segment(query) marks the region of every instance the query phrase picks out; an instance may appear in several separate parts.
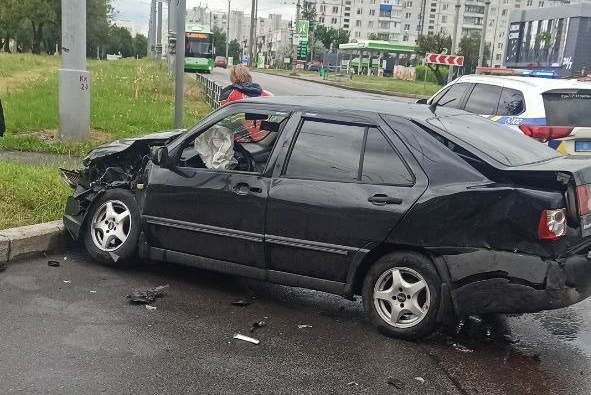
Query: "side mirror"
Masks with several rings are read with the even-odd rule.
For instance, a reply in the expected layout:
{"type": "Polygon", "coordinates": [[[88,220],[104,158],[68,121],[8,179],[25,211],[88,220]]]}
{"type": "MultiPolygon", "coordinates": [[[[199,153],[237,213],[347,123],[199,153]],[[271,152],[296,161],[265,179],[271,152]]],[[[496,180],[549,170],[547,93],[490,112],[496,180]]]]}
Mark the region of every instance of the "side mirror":
{"type": "Polygon", "coordinates": [[[169,160],[168,151],[167,147],[163,146],[159,147],[154,147],[151,152],[151,159],[153,163],[159,166],[164,168],[168,168],[169,166],[169,160]]]}
{"type": "Polygon", "coordinates": [[[418,100],[417,99],[416,104],[428,104],[428,99],[423,98],[418,100]]]}

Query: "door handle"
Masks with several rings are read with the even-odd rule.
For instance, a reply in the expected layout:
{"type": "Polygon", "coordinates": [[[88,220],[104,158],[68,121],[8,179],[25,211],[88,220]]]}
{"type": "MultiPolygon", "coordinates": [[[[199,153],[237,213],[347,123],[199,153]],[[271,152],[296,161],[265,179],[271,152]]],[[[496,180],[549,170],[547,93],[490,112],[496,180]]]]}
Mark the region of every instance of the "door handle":
{"type": "Polygon", "coordinates": [[[238,183],[232,187],[232,191],[237,194],[242,196],[246,195],[250,192],[257,193],[262,193],[262,188],[258,187],[251,187],[246,183],[238,183]]]}
{"type": "Polygon", "coordinates": [[[402,203],[402,199],[394,197],[390,197],[384,194],[377,194],[368,198],[368,201],[375,205],[379,205],[380,206],[388,204],[400,204],[402,203]]]}

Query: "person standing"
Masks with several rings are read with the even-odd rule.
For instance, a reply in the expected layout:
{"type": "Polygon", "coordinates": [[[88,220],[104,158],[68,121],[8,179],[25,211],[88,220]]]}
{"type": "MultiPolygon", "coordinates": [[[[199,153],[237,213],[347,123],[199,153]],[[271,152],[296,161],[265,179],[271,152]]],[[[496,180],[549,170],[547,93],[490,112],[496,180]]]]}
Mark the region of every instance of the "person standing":
{"type": "Polygon", "coordinates": [[[239,64],[232,67],[229,72],[229,76],[231,84],[221,90],[220,97],[219,96],[220,105],[224,105],[230,102],[250,97],[271,96],[271,93],[263,90],[259,84],[252,82],[252,77],[247,67],[243,65],[239,64]]]}

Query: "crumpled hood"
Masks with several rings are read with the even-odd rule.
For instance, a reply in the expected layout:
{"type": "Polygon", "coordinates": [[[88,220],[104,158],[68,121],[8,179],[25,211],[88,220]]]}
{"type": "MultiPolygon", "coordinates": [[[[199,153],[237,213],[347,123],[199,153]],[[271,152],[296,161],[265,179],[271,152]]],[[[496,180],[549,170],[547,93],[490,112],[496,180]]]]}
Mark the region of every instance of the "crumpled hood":
{"type": "Polygon", "coordinates": [[[143,153],[149,151],[149,147],[158,144],[162,144],[169,139],[177,136],[187,130],[185,129],[174,129],[172,130],[140,136],[133,138],[120,139],[100,146],[91,151],[83,160],[83,164],[86,166],[94,161],[115,155],[135,150],[139,153],[143,153]]]}

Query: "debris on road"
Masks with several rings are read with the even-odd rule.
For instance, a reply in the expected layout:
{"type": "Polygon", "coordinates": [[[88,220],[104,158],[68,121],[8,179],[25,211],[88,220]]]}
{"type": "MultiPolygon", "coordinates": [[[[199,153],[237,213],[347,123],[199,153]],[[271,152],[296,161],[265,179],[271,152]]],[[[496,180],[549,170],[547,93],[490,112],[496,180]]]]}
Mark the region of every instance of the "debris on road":
{"type": "Polygon", "coordinates": [[[356,386],[360,385],[356,382],[353,381],[346,384],[349,386],[356,386]]]}
{"type": "Polygon", "coordinates": [[[302,324],[303,325],[298,325],[298,329],[312,328],[312,325],[302,324]]]}
{"type": "Polygon", "coordinates": [[[260,341],[251,337],[246,336],[241,334],[235,334],[234,337],[234,339],[245,341],[253,344],[257,345],[261,342],[260,341]]]}
{"type": "Polygon", "coordinates": [[[55,260],[48,260],[48,266],[53,267],[58,267],[60,266],[60,262],[55,260]]]}
{"type": "Polygon", "coordinates": [[[62,282],[67,284],[71,283],[71,280],[62,280],[64,281],[62,282]]]}
{"type": "Polygon", "coordinates": [[[130,299],[130,302],[137,303],[144,303],[146,304],[154,302],[156,298],[161,297],[165,294],[165,290],[170,285],[166,284],[166,285],[159,286],[153,289],[141,290],[134,290],[131,294],[127,295],[127,298],[130,299]]]}
{"type": "Polygon", "coordinates": [[[97,293],[97,291],[95,290],[91,290],[88,292],[93,293],[97,293]]]}
{"type": "Polygon", "coordinates": [[[116,254],[112,252],[109,252],[109,254],[111,258],[115,263],[119,260],[119,256],[116,254]]]}
{"type": "Polygon", "coordinates": [[[67,261],[68,257],[67,259],[67,256],[64,256],[63,260],[66,261],[67,261]]]}
{"type": "Polygon", "coordinates": [[[417,377],[413,378],[419,382],[419,383],[423,384],[425,383],[425,379],[419,376],[417,377]]]}
{"type": "Polygon", "coordinates": [[[405,385],[403,381],[402,380],[390,377],[386,380],[388,384],[393,386],[397,389],[400,390],[404,389],[405,385]]]}
{"type": "Polygon", "coordinates": [[[5,269],[6,271],[7,265],[8,264],[0,262],[0,272],[4,271],[5,269]]]}
{"type": "Polygon", "coordinates": [[[266,322],[264,321],[253,322],[251,329],[250,330],[251,333],[254,333],[256,329],[261,328],[265,326],[266,326],[266,322]]]}
{"type": "Polygon", "coordinates": [[[456,350],[465,353],[472,353],[473,351],[473,350],[466,347],[459,343],[452,343],[451,346],[456,350]]]}
{"type": "Polygon", "coordinates": [[[156,306],[152,306],[147,304],[145,306],[147,310],[152,311],[157,309],[157,307],[156,306]]]}
{"type": "Polygon", "coordinates": [[[240,298],[231,302],[232,305],[241,307],[245,307],[251,304],[252,302],[252,301],[246,298],[240,298]]]}

